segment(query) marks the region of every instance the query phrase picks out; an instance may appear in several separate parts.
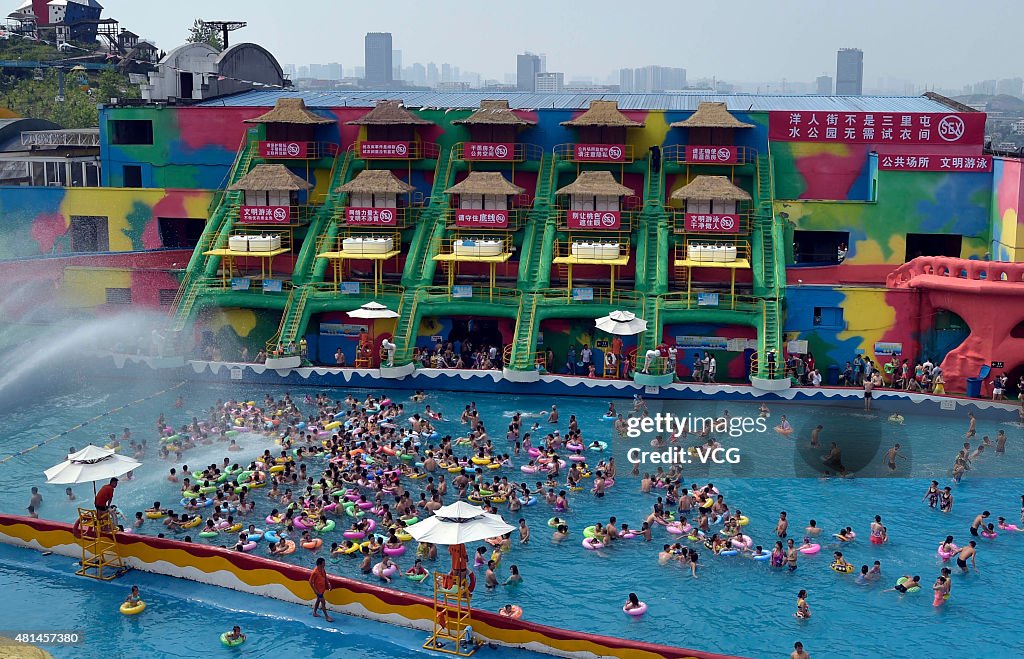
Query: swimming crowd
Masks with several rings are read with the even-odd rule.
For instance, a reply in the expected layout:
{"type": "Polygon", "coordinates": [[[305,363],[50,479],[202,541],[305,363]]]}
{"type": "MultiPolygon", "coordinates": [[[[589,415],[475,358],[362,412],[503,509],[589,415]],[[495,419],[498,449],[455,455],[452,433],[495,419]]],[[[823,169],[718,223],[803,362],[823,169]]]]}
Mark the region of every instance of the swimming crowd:
{"type": "MultiPolygon", "coordinates": [[[[324,394],[304,398],[305,414],[287,393],[278,401],[267,395],[262,402],[219,401],[204,415],[174,430],[161,415],[157,422],[161,458],[179,460],[190,447],[223,443],[229,453],[243,450],[238,441],[243,432],[273,436],[280,450],[267,449],[257,458],[242,465],[226,456],[217,464],[169,469],[167,480],[181,487],[180,512],[158,503],[136,514],[132,525],[141,532],[147,524],[162,523],[168,533],[196,532],[205,541],[243,552],[254,551],[264,539],[270,556],[287,556],[299,547],[314,552],[326,548],[325,535],[337,530],[343,539],[329,544],[329,557],[360,559],[360,571],[389,584],[401,572],[397,562],[412,539],[407,528],[454,499],[464,499],[496,514],[501,504],[510,514],[540,504],[550,507],[551,540],[557,544],[569,539],[573,496],[604,496],[617,477],[615,459],[607,454],[608,442],[585,440],[575,416],[570,416],[561,435],[558,408],[511,415],[502,449],[495,445],[473,402],[465,406],[458,419],[467,427],[461,436],[440,435],[436,423],[449,420],[425,403],[426,395],[417,391],[409,405],[423,406],[423,412],[407,414],[404,403],[371,396],[334,401],[324,394]],[[269,498],[272,511],[258,522],[250,520],[258,496],[269,498]],[[515,464],[537,481],[518,483],[503,472],[515,464]],[[406,487],[416,482],[418,494],[406,487]]],[[[672,466],[641,475],[635,466],[640,492],[657,496],[650,512],[634,526],[613,517],[582,528],[582,547],[596,552],[633,539],[653,543],[658,526],[676,540],[663,544],[656,560],[662,565],[679,564],[697,579],[703,548],[712,556],[734,556],[764,563],[772,569],[795,571],[801,559],[822,552],[826,534],[813,518],[794,535],[786,512],[780,512],[770,544],[760,544],[744,531],[750,520],[713,483],[685,485],[681,466],[672,466]]],[[[932,585],[934,607],[942,606],[951,596],[953,569],[944,564],[951,560],[961,574],[977,568],[978,541],[1024,528],[1024,501],[1021,497],[1021,528],[1000,517],[992,524],[988,510],[977,514],[970,526],[971,541],[959,547],[951,534],[937,541],[937,554],[944,562],[932,585]]],[[[487,540],[473,555],[473,567],[482,569],[487,589],[523,582],[518,565],[510,565],[504,581],[497,576],[500,563],[513,548],[513,533],[519,544],[529,544],[532,532],[524,517],[519,517],[517,531],[487,540]]],[[[858,537],[850,526],[831,534],[829,568],[866,585],[883,579],[881,561],[856,568],[842,551],[858,537]]],[[[419,542],[413,564],[402,573],[409,580],[422,581],[429,576],[423,562],[437,559],[437,547],[419,542]]],[[[933,480],[923,499],[946,514],[952,511],[951,489],[933,480]]],[[[924,588],[919,574],[899,575],[889,590],[905,595],[924,588]]],[[[881,516],[873,516],[868,534],[870,545],[884,545],[890,538],[881,516]]],[[[643,615],[648,606],[631,592],[622,607],[628,615],[643,615]]],[[[972,452],[968,441],[954,463],[968,470],[985,445],[972,452]]],[[[799,591],[794,615],[801,620],[812,616],[806,590],[799,591]]],[[[520,618],[523,608],[510,602],[498,613],[520,618]]],[[[630,416],[647,414],[645,404],[636,396],[630,416]]],[[[900,453],[898,445],[885,456],[891,469],[900,453]]],[[[968,439],[976,433],[976,420],[971,416],[968,439]]],[[[1005,452],[1005,436],[1000,437],[997,452],[1005,452]]],[[[621,420],[611,403],[608,416],[621,420]]]]}

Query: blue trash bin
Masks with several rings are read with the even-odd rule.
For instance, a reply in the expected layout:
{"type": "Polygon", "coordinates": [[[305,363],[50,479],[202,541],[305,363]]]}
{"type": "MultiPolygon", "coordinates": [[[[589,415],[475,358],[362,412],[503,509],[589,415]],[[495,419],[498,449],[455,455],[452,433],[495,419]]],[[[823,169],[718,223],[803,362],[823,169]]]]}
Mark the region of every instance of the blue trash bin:
{"type": "Polygon", "coordinates": [[[827,367],[827,384],[830,386],[838,386],[839,382],[839,378],[840,370],[838,365],[833,364],[827,367]]]}
{"type": "Polygon", "coordinates": [[[967,397],[976,398],[981,398],[981,392],[983,380],[982,378],[966,378],[966,393],[967,397]]]}

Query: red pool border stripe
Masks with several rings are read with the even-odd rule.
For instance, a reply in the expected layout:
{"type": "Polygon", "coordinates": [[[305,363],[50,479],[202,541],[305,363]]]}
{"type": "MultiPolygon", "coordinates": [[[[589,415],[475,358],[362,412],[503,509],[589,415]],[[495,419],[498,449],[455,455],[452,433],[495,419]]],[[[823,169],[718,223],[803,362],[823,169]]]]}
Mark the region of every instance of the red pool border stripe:
{"type": "MultiPolygon", "coordinates": [[[[630,658],[651,657],[669,659],[743,659],[736,656],[699,651],[570,630],[505,617],[480,609],[473,609],[474,627],[486,636],[486,627],[516,635],[529,632],[519,643],[544,643],[545,639],[552,641],[551,650],[558,653],[589,652],[597,655],[630,658]],[[565,643],[577,643],[592,646],[567,648],[565,643]]],[[[299,566],[224,548],[141,534],[122,534],[117,535],[123,556],[147,563],[138,553],[163,552],[182,552],[197,559],[222,559],[243,573],[261,570],[277,573],[286,580],[306,586],[311,570],[299,566]]],[[[412,611],[401,611],[402,607],[416,606],[433,607],[433,599],[422,596],[385,588],[340,576],[329,575],[336,594],[339,589],[353,594],[351,603],[365,605],[358,596],[369,597],[396,609],[391,612],[411,620],[425,620],[411,615],[412,611]]],[[[9,544],[23,544],[27,539],[12,530],[19,525],[33,530],[28,539],[47,547],[40,536],[56,533],[65,536],[48,547],[63,544],[77,544],[70,524],[9,514],[0,514],[0,541],[9,544]],[[19,542],[11,542],[6,538],[14,538],[19,542]]],[[[516,646],[516,640],[495,639],[500,643],[516,646]]],[[[276,585],[295,591],[283,582],[263,584],[276,585]]],[[[201,564],[195,564],[194,569],[206,572],[201,564]]]]}

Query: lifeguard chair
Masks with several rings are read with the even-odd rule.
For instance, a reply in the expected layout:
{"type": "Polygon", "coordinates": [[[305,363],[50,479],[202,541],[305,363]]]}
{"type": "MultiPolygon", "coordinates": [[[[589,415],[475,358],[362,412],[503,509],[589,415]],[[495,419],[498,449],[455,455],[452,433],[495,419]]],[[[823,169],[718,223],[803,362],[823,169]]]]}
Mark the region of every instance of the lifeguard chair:
{"type": "Polygon", "coordinates": [[[93,509],[79,508],[77,521],[75,525],[78,540],[82,550],[82,556],[78,575],[101,580],[111,580],[120,576],[128,569],[120,555],[116,538],[117,529],[112,516],[108,513],[100,512],[93,509]]]}

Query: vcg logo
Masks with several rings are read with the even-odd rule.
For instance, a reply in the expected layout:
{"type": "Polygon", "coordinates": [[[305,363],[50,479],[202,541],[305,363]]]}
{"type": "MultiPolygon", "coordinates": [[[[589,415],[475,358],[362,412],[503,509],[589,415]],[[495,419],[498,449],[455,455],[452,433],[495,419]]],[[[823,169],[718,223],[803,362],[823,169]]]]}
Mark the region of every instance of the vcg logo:
{"type": "Polygon", "coordinates": [[[953,115],[949,115],[942,118],[939,123],[937,129],[939,136],[944,140],[948,142],[953,142],[962,138],[965,133],[965,125],[963,121],[960,117],[953,115]]]}

